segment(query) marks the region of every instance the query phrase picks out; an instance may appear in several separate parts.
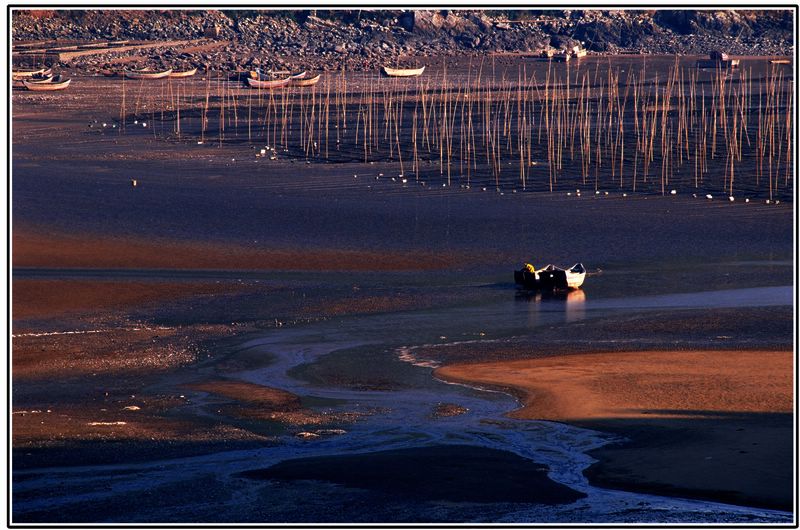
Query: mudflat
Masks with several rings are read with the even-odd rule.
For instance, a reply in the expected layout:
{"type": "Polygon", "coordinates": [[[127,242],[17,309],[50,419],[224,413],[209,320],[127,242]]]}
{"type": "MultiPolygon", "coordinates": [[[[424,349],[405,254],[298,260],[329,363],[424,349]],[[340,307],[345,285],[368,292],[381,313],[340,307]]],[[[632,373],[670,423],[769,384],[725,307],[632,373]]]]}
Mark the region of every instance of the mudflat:
{"type": "Polygon", "coordinates": [[[665,494],[689,496],[790,510],[792,473],[790,465],[792,446],[792,353],[788,351],[645,351],[568,355],[515,361],[455,364],[436,369],[436,375],[448,380],[507,388],[520,396],[524,406],[510,414],[515,417],[566,422],[619,434],[625,440],[592,453],[600,460],[588,472],[591,481],[603,486],[665,494]]]}

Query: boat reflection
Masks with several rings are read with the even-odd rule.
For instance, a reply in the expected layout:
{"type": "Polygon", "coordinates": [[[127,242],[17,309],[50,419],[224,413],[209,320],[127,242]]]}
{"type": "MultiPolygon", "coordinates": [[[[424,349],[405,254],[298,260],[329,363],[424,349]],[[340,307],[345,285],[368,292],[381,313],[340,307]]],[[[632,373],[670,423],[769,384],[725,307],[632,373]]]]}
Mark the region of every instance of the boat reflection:
{"type": "Polygon", "coordinates": [[[539,314],[545,312],[549,313],[558,312],[564,312],[564,321],[568,323],[585,318],[585,307],[586,295],[582,288],[562,291],[517,291],[515,300],[529,302],[529,315],[528,322],[531,327],[539,324],[539,314]]]}

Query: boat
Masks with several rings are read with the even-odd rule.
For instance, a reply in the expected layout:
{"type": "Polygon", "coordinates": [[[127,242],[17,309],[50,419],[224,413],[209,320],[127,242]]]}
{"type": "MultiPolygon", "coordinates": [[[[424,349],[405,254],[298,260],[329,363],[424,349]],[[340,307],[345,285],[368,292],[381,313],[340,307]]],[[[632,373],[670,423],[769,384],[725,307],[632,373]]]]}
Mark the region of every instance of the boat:
{"type": "Polygon", "coordinates": [[[126,78],[133,79],[159,79],[167,77],[172,73],[172,69],[168,69],[164,71],[159,72],[155,72],[146,68],[145,70],[124,70],[124,74],[126,78]]]}
{"type": "Polygon", "coordinates": [[[321,79],[321,74],[319,74],[310,78],[298,78],[290,77],[290,85],[298,87],[308,87],[316,85],[321,79]]]}
{"type": "Polygon", "coordinates": [[[106,69],[102,70],[101,71],[102,75],[106,77],[115,77],[118,73],[117,71],[106,69]]]}
{"type": "Polygon", "coordinates": [[[583,58],[588,54],[587,50],[578,45],[577,45],[573,47],[572,52],[573,57],[577,59],[583,58]]]}
{"type": "Polygon", "coordinates": [[[196,74],[198,68],[194,68],[186,71],[179,71],[170,73],[169,76],[171,78],[181,78],[190,77],[196,74]]]}
{"type": "Polygon", "coordinates": [[[384,66],[382,70],[385,75],[391,77],[412,77],[419,76],[425,71],[425,66],[415,69],[400,69],[392,68],[384,66]]]}
{"type": "Polygon", "coordinates": [[[12,80],[20,80],[30,78],[36,76],[45,76],[51,73],[51,69],[47,68],[41,68],[36,70],[18,71],[12,71],[12,80]]]}
{"type": "Polygon", "coordinates": [[[262,89],[269,89],[278,88],[286,86],[290,83],[291,79],[292,78],[288,77],[283,79],[270,81],[264,80],[259,80],[251,78],[247,78],[247,82],[249,87],[253,88],[262,89]]]}
{"type": "Polygon", "coordinates": [[[305,71],[298,72],[293,74],[288,71],[261,71],[259,67],[254,70],[250,71],[250,78],[255,79],[261,81],[272,81],[276,75],[288,75],[290,79],[301,79],[305,78],[307,72],[305,71]]]}
{"type": "Polygon", "coordinates": [[[773,59],[769,60],[770,64],[791,64],[791,60],[789,59],[773,59]]]}
{"type": "Polygon", "coordinates": [[[730,59],[727,54],[719,51],[712,51],[709,55],[709,60],[701,60],[697,61],[697,68],[712,68],[731,69],[738,68],[740,63],[740,59],[730,59]]]}
{"type": "Polygon", "coordinates": [[[44,77],[35,77],[24,80],[30,83],[38,84],[51,83],[58,83],[62,81],[62,77],[59,73],[59,75],[53,76],[52,75],[44,77]]]}
{"type": "Polygon", "coordinates": [[[552,290],[575,289],[580,288],[584,281],[586,273],[585,267],[581,263],[577,263],[568,269],[563,269],[550,264],[541,269],[535,269],[532,265],[527,264],[521,269],[514,272],[515,283],[522,288],[530,290],[543,290],[547,291],[552,290]]]}
{"type": "Polygon", "coordinates": [[[66,89],[70,85],[71,79],[67,79],[63,81],[56,83],[47,83],[49,82],[41,83],[31,82],[27,80],[22,81],[24,85],[28,90],[35,91],[57,91],[66,89]]]}

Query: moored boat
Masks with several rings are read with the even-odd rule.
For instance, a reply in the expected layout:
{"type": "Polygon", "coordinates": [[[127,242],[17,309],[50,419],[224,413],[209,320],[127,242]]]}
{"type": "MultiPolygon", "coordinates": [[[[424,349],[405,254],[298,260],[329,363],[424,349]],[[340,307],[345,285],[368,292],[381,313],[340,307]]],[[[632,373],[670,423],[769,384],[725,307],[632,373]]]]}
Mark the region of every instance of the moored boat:
{"type": "Polygon", "coordinates": [[[172,69],[168,69],[164,71],[156,72],[149,70],[125,70],[124,73],[125,77],[132,79],[159,79],[167,77],[172,73],[172,69]]]}
{"type": "Polygon", "coordinates": [[[31,78],[35,76],[45,76],[51,73],[51,68],[41,68],[36,70],[18,71],[12,71],[12,80],[19,80],[31,78]]]}
{"type": "Polygon", "coordinates": [[[52,75],[44,77],[35,77],[25,80],[29,83],[41,84],[48,83],[58,83],[62,81],[62,77],[59,73],[59,75],[53,76],[52,75]]]}
{"type": "Polygon", "coordinates": [[[425,66],[415,69],[405,69],[391,68],[383,65],[382,70],[385,75],[391,77],[412,77],[421,75],[425,71],[425,66]]]}
{"type": "Polygon", "coordinates": [[[740,61],[739,59],[731,59],[726,53],[714,50],[710,53],[708,60],[701,60],[697,61],[697,68],[705,69],[706,68],[735,69],[739,67],[740,61]]]}
{"type": "Polygon", "coordinates": [[[531,290],[549,290],[572,289],[580,288],[584,281],[586,273],[585,267],[581,263],[577,263],[568,269],[563,269],[552,265],[548,265],[541,269],[535,269],[532,265],[527,264],[520,270],[514,271],[515,283],[520,287],[531,290]]]}
{"type": "Polygon", "coordinates": [[[41,83],[31,82],[27,80],[22,81],[24,85],[28,90],[35,91],[56,91],[66,89],[70,85],[71,79],[67,79],[57,83],[51,83],[47,82],[41,83]]]}
{"type": "Polygon", "coordinates": [[[250,71],[250,78],[262,81],[272,81],[278,75],[287,75],[291,79],[302,79],[306,77],[307,72],[303,71],[295,73],[291,73],[288,71],[262,71],[259,67],[254,70],[250,71]]]}
{"type": "Polygon", "coordinates": [[[290,77],[290,85],[300,87],[309,87],[315,85],[319,82],[321,78],[321,73],[315,76],[310,78],[298,78],[290,77]]]}
{"type": "Polygon", "coordinates": [[[183,71],[171,72],[169,75],[170,78],[181,78],[190,77],[196,74],[197,70],[196,66],[195,68],[189,70],[183,71]]]}
{"type": "Polygon", "coordinates": [[[283,79],[270,81],[264,80],[259,80],[251,78],[247,78],[247,82],[249,87],[253,88],[262,89],[269,89],[278,88],[286,86],[291,82],[291,78],[288,77],[283,79]]]}

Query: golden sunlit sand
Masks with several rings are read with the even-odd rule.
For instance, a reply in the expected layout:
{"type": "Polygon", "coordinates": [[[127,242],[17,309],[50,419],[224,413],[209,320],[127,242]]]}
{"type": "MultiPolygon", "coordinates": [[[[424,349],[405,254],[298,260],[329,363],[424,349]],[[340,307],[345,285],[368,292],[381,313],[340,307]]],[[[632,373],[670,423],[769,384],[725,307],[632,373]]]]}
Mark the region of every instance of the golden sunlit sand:
{"type": "Polygon", "coordinates": [[[436,373],[443,379],[513,388],[523,395],[524,408],[511,413],[518,418],[570,421],[603,418],[628,418],[643,415],[691,415],[696,412],[792,412],[792,352],[758,351],[665,351],[586,354],[492,363],[465,364],[441,367],[436,373]]]}

